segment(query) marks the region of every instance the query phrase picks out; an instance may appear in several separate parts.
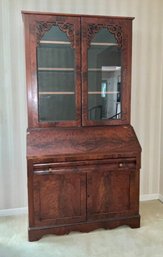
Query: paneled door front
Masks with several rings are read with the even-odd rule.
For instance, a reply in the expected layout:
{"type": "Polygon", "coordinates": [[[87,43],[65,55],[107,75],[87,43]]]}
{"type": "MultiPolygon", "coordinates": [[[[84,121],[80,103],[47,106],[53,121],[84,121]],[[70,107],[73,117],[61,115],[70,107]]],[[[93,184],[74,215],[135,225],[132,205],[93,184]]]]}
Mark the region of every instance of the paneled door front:
{"type": "Polygon", "coordinates": [[[45,174],[41,176],[40,174],[34,175],[34,193],[33,191],[34,197],[34,220],[35,226],[52,225],[65,224],[69,224],[78,222],[85,221],[86,217],[86,191],[85,187],[86,181],[86,175],[78,173],[63,173],[60,171],[50,175],[45,174]]]}

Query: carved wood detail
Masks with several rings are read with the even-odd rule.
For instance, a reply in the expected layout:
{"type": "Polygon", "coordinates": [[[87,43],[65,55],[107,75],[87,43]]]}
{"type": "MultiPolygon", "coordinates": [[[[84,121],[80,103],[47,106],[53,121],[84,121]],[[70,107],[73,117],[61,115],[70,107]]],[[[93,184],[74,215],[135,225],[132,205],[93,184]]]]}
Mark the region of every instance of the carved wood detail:
{"type": "Polygon", "coordinates": [[[74,48],[74,24],[67,23],[63,23],[56,21],[52,22],[48,22],[41,21],[37,22],[36,31],[36,38],[37,44],[38,46],[39,42],[45,33],[46,32],[48,32],[51,28],[53,26],[58,26],[61,31],[65,33],[66,33],[66,34],[70,41],[72,48],[74,48]]]}
{"type": "Polygon", "coordinates": [[[97,24],[89,24],[88,29],[88,47],[89,47],[92,40],[95,36],[96,33],[102,28],[106,28],[110,33],[114,34],[115,37],[119,46],[121,47],[123,43],[122,31],[122,27],[119,25],[111,24],[113,25],[97,24]]]}

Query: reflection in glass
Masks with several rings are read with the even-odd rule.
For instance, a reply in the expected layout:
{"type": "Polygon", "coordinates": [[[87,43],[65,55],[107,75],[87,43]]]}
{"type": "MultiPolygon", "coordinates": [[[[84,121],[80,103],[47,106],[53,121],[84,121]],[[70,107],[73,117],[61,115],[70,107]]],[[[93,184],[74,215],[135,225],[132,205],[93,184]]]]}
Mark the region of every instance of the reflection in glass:
{"type": "Polygon", "coordinates": [[[108,30],[103,28],[98,32],[93,40],[89,49],[88,50],[88,118],[91,120],[117,119],[121,119],[121,50],[116,41],[113,34],[108,31],[108,30]]]}
{"type": "Polygon", "coordinates": [[[44,34],[37,49],[37,63],[38,69],[37,73],[38,83],[38,97],[39,121],[44,122],[67,121],[76,119],[75,104],[75,94],[74,71],[74,50],[71,45],[67,37],[66,33],[62,32],[57,26],[53,26],[48,32],[44,34]]]}

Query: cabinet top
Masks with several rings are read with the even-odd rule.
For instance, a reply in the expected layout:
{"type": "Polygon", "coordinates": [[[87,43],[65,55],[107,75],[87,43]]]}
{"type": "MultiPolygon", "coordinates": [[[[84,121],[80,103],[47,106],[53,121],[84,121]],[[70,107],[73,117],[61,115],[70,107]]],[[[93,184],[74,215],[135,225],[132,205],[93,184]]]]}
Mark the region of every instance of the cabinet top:
{"type": "Polygon", "coordinates": [[[99,15],[91,15],[81,14],[77,14],[61,13],[45,12],[28,11],[27,11],[23,10],[21,11],[22,15],[47,15],[52,16],[50,15],[61,16],[77,17],[89,17],[87,18],[91,17],[89,18],[93,17],[91,18],[96,17],[109,18],[116,19],[125,19],[125,20],[127,19],[132,20],[136,18],[134,17],[129,17],[119,16],[115,16],[99,15]]]}

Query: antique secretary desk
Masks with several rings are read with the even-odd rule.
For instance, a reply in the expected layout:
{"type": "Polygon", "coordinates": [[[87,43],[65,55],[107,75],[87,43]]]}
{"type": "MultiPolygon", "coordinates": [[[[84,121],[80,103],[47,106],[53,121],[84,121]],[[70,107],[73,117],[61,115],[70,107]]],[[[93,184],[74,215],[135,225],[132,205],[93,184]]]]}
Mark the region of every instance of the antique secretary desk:
{"type": "Polygon", "coordinates": [[[80,15],[72,15],[30,12],[22,11],[25,28],[26,66],[28,110],[27,149],[28,183],[29,215],[29,241],[37,240],[46,234],[64,234],[74,230],[87,232],[99,228],[112,228],[122,225],[128,225],[133,228],[140,226],[139,203],[139,177],[141,148],[130,122],[131,69],[132,22],[133,18],[80,15]]]}

